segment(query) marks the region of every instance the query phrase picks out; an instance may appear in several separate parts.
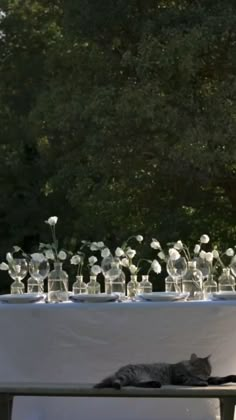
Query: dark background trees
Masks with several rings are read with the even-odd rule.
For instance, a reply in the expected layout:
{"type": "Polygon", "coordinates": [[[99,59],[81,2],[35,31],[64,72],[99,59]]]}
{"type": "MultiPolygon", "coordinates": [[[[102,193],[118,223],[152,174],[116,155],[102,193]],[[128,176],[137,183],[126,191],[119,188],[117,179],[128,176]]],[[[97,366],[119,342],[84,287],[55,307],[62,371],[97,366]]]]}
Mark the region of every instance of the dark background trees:
{"type": "Polygon", "coordinates": [[[214,242],[234,246],[235,231],[236,179],[236,3],[232,0],[155,0],[108,0],[102,3],[94,0],[40,1],[1,0],[0,6],[4,14],[0,22],[1,37],[0,42],[0,248],[2,256],[14,243],[30,249],[46,236],[44,220],[55,213],[60,221],[59,235],[65,246],[76,248],[81,239],[106,240],[109,245],[116,244],[132,233],[139,233],[165,241],[182,239],[190,243],[195,242],[202,233],[209,233],[214,242]]]}

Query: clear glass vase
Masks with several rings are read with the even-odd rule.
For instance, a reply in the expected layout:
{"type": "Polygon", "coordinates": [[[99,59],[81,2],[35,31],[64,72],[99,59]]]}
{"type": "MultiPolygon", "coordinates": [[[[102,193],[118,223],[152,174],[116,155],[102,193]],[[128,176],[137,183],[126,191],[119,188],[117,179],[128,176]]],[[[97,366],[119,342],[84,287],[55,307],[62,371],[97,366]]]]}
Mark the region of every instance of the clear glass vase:
{"type": "Polygon", "coordinates": [[[204,300],[208,300],[210,294],[217,292],[217,283],[214,279],[214,276],[211,274],[209,274],[207,279],[203,284],[203,292],[204,300]]]}
{"type": "Polygon", "coordinates": [[[170,276],[167,276],[165,279],[165,291],[168,292],[174,292],[181,293],[182,291],[182,280],[179,276],[179,278],[174,278],[170,276]]]}
{"type": "Polygon", "coordinates": [[[218,288],[219,292],[225,292],[230,291],[234,292],[235,290],[235,279],[230,273],[230,268],[223,268],[222,273],[218,280],[218,288]]]}
{"type": "Polygon", "coordinates": [[[54,262],[54,269],[49,273],[48,278],[48,302],[53,303],[57,303],[61,302],[68,301],[68,276],[66,272],[62,269],[62,263],[57,261],[58,262],[54,262]]]}
{"type": "Polygon", "coordinates": [[[35,278],[31,277],[30,276],[27,280],[27,293],[32,293],[43,294],[44,292],[44,281],[42,280],[36,280],[35,278]]]}
{"type": "Polygon", "coordinates": [[[87,285],[87,293],[90,294],[96,294],[101,293],[101,288],[100,284],[97,280],[97,276],[96,275],[92,275],[91,274],[89,283],[87,285]]]}
{"type": "Polygon", "coordinates": [[[120,266],[120,262],[118,258],[114,258],[114,259],[111,263],[111,268],[106,272],[105,281],[105,292],[109,294],[118,295],[120,299],[121,298],[125,297],[126,279],[125,274],[122,270],[120,266]]]}
{"type": "Polygon", "coordinates": [[[186,274],[183,276],[182,283],[182,287],[183,293],[188,293],[189,295],[188,299],[195,300],[202,300],[203,298],[203,283],[202,272],[196,268],[196,261],[190,261],[189,260],[186,274]]]}
{"type": "Polygon", "coordinates": [[[87,285],[83,280],[83,275],[78,275],[76,276],[76,280],[73,284],[72,287],[72,291],[74,295],[79,294],[84,294],[88,293],[88,289],[87,285]]]}
{"type": "Polygon", "coordinates": [[[11,289],[10,287],[11,293],[12,294],[23,294],[25,291],[25,286],[23,282],[19,279],[15,279],[15,280],[11,285],[11,289]]]}
{"type": "Polygon", "coordinates": [[[134,299],[140,292],[140,287],[139,289],[140,284],[137,279],[137,275],[131,275],[130,278],[130,280],[127,285],[127,297],[130,299],[134,299]]]}
{"type": "Polygon", "coordinates": [[[139,292],[140,294],[145,293],[152,293],[153,289],[152,283],[149,280],[149,275],[142,275],[142,279],[140,283],[139,284],[139,292]]]}

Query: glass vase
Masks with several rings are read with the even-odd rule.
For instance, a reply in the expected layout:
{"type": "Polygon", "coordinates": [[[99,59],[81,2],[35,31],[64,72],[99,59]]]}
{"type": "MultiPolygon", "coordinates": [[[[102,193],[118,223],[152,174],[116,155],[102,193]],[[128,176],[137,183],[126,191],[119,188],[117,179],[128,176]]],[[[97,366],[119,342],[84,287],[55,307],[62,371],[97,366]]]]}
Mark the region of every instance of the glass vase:
{"type": "Polygon", "coordinates": [[[68,276],[66,272],[62,269],[62,263],[60,262],[54,262],[54,269],[49,273],[48,278],[48,302],[53,303],[57,303],[61,302],[68,301],[68,276]]]}
{"type": "Polygon", "coordinates": [[[120,266],[120,262],[118,258],[114,258],[114,259],[111,264],[111,268],[106,272],[105,281],[105,292],[109,294],[118,295],[120,299],[125,297],[125,295],[126,279],[125,274],[121,268],[120,266]]]}
{"type": "Polygon", "coordinates": [[[11,284],[10,291],[11,289],[11,294],[23,294],[25,291],[25,286],[23,282],[19,279],[15,279],[15,281],[11,284]]]}
{"type": "Polygon", "coordinates": [[[181,293],[182,291],[182,280],[179,276],[179,278],[174,278],[170,276],[167,276],[165,279],[165,291],[168,292],[174,292],[181,293]]]}
{"type": "Polygon", "coordinates": [[[152,283],[149,280],[149,275],[142,275],[142,279],[140,283],[139,284],[139,292],[140,294],[145,293],[152,293],[153,289],[152,283]]]}
{"type": "Polygon", "coordinates": [[[137,279],[137,275],[131,275],[130,278],[130,280],[127,285],[127,297],[132,300],[132,299],[136,299],[135,298],[140,292],[139,286],[140,284],[137,279]]]}
{"type": "Polygon", "coordinates": [[[209,274],[207,279],[203,284],[203,294],[204,300],[208,300],[210,294],[217,292],[217,283],[214,279],[214,276],[211,274],[209,274]]]}
{"type": "Polygon", "coordinates": [[[43,294],[44,292],[44,281],[42,280],[36,280],[35,278],[31,277],[30,276],[27,280],[27,293],[32,293],[43,294]]]}
{"type": "Polygon", "coordinates": [[[199,300],[203,299],[203,285],[202,272],[196,268],[196,261],[189,261],[187,265],[187,271],[182,280],[182,287],[183,293],[187,293],[189,294],[188,298],[192,300],[199,300]]]}
{"type": "Polygon", "coordinates": [[[76,276],[76,280],[73,284],[72,287],[72,291],[74,295],[79,294],[84,294],[88,293],[87,286],[87,284],[83,281],[83,277],[82,275],[78,275],[76,276]]]}
{"type": "Polygon", "coordinates": [[[225,292],[230,291],[234,292],[235,290],[235,279],[230,273],[230,268],[223,268],[222,273],[218,280],[218,288],[219,292],[225,292]]]}
{"type": "Polygon", "coordinates": [[[97,294],[101,293],[101,288],[100,284],[97,280],[97,276],[96,275],[92,275],[91,274],[89,283],[87,285],[87,293],[90,294],[97,294]]]}

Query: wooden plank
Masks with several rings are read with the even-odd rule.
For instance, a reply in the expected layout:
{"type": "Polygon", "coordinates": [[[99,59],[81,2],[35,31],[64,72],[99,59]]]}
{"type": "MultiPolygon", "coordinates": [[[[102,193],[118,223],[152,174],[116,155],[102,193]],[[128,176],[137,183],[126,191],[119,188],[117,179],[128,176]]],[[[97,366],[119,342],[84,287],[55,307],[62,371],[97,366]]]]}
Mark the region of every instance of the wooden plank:
{"type": "Polygon", "coordinates": [[[20,396],[69,396],[94,397],[133,398],[137,397],[150,398],[226,398],[236,398],[236,386],[220,386],[198,387],[166,386],[157,389],[128,387],[118,390],[108,388],[104,389],[95,389],[92,384],[88,384],[66,383],[41,383],[37,384],[33,383],[0,383],[0,394],[16,395],[20,396]]]}

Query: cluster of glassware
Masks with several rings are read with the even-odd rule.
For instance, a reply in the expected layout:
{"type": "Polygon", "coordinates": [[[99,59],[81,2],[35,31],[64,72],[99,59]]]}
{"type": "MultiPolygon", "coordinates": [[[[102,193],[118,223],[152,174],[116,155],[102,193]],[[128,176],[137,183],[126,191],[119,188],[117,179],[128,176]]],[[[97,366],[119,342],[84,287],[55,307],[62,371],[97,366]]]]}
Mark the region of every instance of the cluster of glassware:
{"type": "Polygon", "coordinates": [[[200,258],[196,258],[195,260],[187,262],[184,257],[181,257],[176,260],[169,259],[167,263],[167,271],[169,275],[165,280],[165,292],[179,292],[188,293],[188,298],[192,300],[197,300],[208,299],[210,294],[217,292],[235,292],[236,264],[235,260],[230,267],[221,269],[223,270],[217,281],[215,279],[211,271],[211,264],[200,258]]]}

